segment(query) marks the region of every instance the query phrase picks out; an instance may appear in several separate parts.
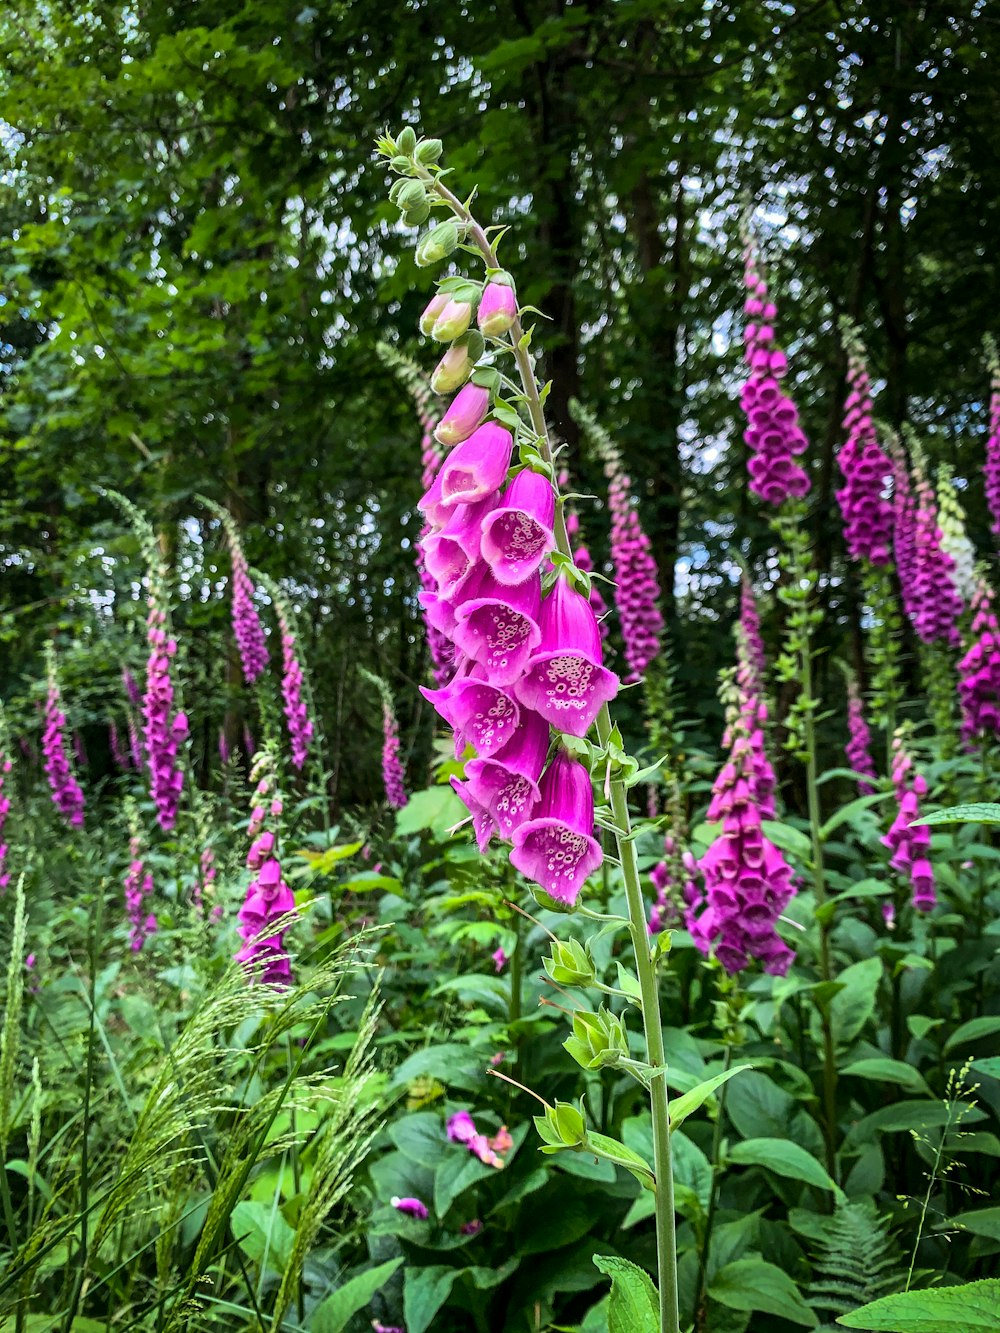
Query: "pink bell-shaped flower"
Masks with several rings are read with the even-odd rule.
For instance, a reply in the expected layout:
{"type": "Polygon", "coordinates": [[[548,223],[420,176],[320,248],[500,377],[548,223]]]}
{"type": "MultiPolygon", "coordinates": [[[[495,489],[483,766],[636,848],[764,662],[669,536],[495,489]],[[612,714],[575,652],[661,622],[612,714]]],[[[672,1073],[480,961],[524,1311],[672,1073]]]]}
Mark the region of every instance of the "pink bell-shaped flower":
{"type": "Polygon", "coordinates": [[[511,432],[494,422],[486,422],[448,455],[439,472],[440,486],[439,506],[447,509],[457,504],[471,504],[493,495],[503,484],[510,466],[513,444],[511,432]]]}
{"type": "Polygon", "coordinates": [[[513,837],[512,864],[557,900],[569,905],[575,904],[585,879],[601,865],[601,848],[593,836],[594,804],[590,775],[585,767],[561,749],[541,779],[540,798],[534,818],[516,828],[513,837]]]}
{"type": "Polygon", "coordinates": [[[514,587],[503,587],[487,569],[479,577],[468,599],[455,612],[454,641],[461,652],[484,667],[490,683],[503,687],[518,679],[541,640],[538,618],[541,601],[540,580],[537,575],[514,587]]]}
{"type": "Polygon", "coordinates": [[[517,306],[514,290],[509,281],[499,278],[495,278],[486,284],[479,305],[477,315],[478,327],[484,336],[498,337],[509,330],[517,317],[517,306]]]}
{"type": "Polygon", "coordinates": [[[540,796],[537,781],[544,765],[549,743],[549,729],[547,723],[535,713],[523,712],[519,728],[509,742],[491,758],[475,758],[466,765],[468,791],[491,814],[502,837],[510,839],[515,829],[529,817],[540,796]]]}
{"type": "Polygon", "coordinates": [[[487,388],[470,382],[460,389],[434,430],[435,440],[449,448],[460,443],[471,435],[484,420],[489,409],[490,394],[487,388]]]}
{"type": "Polygon", "coordinates": [[[555,496],[548,478],[529,470],[522,470],[512,481],[496,506],[481,521],[481,552],[499,582],[510,586],[522,582],[535,572],[554,545],[552,527],[554,520],[555,496]]]}
{"type": "Polygon", "coordinates": [[[539,712],[554,728],[582,738],[593,723],[602,705],[616,696],[619,685],[618,677],[603,666],[600,631],[590,602],[560,577],[542,603],[539,619],[541,641],[522,679],[518,680],[514,692],[520,703],[539,712]]]}
{"type": "Polygon", "coordinates": [[[515,700],[507,693],[489,682],[466,675],[437,690],[422,687],[421,692],[454,731],[456,754],[460,754],[470,742],[480,757],[488,758],[507,745],[517,729],[520,719],[520,710],[515,700]]]}

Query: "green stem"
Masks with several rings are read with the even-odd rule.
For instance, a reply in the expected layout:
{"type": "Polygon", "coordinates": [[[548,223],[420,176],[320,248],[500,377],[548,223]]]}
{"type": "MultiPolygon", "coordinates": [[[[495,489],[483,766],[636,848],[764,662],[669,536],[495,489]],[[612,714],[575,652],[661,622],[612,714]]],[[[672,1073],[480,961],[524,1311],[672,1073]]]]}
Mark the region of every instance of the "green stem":
{"type": "MultiPolygon", "coordinates": [[[[624,781],[619,778],[610,780],[610,802],[615,824],[615,836],[625,885],[629,922],[640,990],[647,1060],[654,1069],[666,1065],[656,972],[652,958],[624,781]]],[[[650,1090],[653,1129],[658,1281],[661,1333],[680,1333],[677,1281],[677,1263],[668,1097],[663,1073],[651,1077],[650,1090]]],[[[542,405],[528,349],[520,344],[524,333],[518,317],[510,328],[510,337],[533,430],[538,438],[539,454],[551,468],[553,457],[542,405]]],[[[423,182],[439,194],[467,227],[468,234],[490,268],[499,268],[493,246],[468,209],[441,181],[422,171],[423,182]]],[[[557,549],[572,560],[573,555],[565,525],[562,505],[557,503],[554,532],[557,549]]],[[[612,731],[610,711],[603,705],[595,723],[602,746],[607,749],[612,731]]]]}
{"type": "MultiPolygon", "coordinates": [[[[705,1313],[703,1309],[706,1294],[708,1261],[710,1254],[710,1244],[717,1204],[720,1148],[726,1096],[729,1081],[723,1083],[719,1091],[717,1116],[713,1130],[711,1165],[711,1179],[709,1201],[704,1233],[699,1255],[699,1269],[695,1307],[695,1325],[699,1330],[705,1327],[705,1313]]],[[[724,1061],[724,1073],[730,1070],[732,1058],[732,1041],[726,1041],[724,1061]]]]}

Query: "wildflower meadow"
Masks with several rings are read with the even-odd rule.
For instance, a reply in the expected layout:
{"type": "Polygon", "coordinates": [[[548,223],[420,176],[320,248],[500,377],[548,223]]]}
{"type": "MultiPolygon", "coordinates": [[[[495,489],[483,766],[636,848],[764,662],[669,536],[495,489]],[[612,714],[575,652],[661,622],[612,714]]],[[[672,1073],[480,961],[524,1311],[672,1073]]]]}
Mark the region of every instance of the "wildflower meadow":
{"type": "Polygon", "coordinates": [[[794,1329],[974,1333],[1000,1330],[1000,333],[997,23],[986,5],[646,3],[288,5],[275,1],[122,7],[15,0],[0,18],[3,169],[0,341],[0,1329],[16,1333],[793,1333],[794,1329]]]}

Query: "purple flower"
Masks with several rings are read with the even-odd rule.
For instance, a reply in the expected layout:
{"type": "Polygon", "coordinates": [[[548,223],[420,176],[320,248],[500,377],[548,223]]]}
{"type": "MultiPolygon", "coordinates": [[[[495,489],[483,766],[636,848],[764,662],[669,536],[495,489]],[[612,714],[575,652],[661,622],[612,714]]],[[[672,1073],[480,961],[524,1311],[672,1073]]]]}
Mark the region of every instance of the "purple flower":
{"type": "MultiPolygon", "coordinates": [[[[521,710],[511,694],[473,674],[457,677],[444,688],[436,690],[422,688],[421,692],[454,731],[456,756],[460,756],[469,743],[481,758],[489,758],[509,742],[519,724],[521,710]]],[[[482,670],[470,662],[472,670],[482,670]]]]}
{"type": "Polygon", "coordinates": [[[499,337],[511,328],[517,316],[517,306],[515,293],[508,277],[505,273],[502,277],[495,277],[486,284],[478,307],[477,318],[478,327],[484,336],[499,337]]]}
{"type": "MultiPolygon", "coordinates": [[[[877,780],[877,774],[871,754],[871,733],[864,716],[863,703],[858,690],[856,681],[852,677],[848,681],[848,718],[849,738],[844,750],[850,767],[857,772],[867,775],[873,782],[877,780]]],[[[858,781],[858,790],[861,795],[869,795],[875,791],[875,787],[868,782],[858,781]]]]}
{"type": "Polygon", "coordinates": [[[637,680],[660,651],[660,639],[664,622],[657,605],[660,595],[656,563],[651,553],[650,541],[642,526],[631,492],[631,481],[622,468],[620,460],[614,454],[605,465],[605,473],[609,480],[608,502],[611,520],[610,533],[610,553],[615,576],[614,600],[618,613],[626,661],[630,669],[629,680],[637,680]]]}
{"type": "Polygon", "coordinates": [[[930,845],[931,831],[927,824],[910,827],[920,816],[920,799],[927,793],[927,785],[923,775],[916,771],[901,732],[897,732],[893,739],[892,781],[898,805],[897,814],[887,834],[881,840],[893,853],[890,863],[900,874],[908,877],[912,887],[912,901],[914,908],[920,911],[929,911],[936,903],[933,872],[927,855],[930,845]]]}
{"type": "Polygon", "coordinates": [[[481,1220],[477,1219],[473,1219],[460,1225],[460,1234],[468,1236],[473,1236],[479,1234],[483,1229],[483,1224],[481,1220]]]}
{"type": "Polygon", "coordinates": [[[762,694],[767,663],[758,607],[750,579],[744,574],[741,581],[739,627],[744,640],[744,652],[746,661],[753,676],[753,692],[758,695],[762,694]]]}
{"type": "Polygon", "coordinates": [[[445,522],[451,508],[458,504],[470,504],[494,495],[503,485],[510,466],[514,440],[509,430],[490,420],[479,427],[446,457],[431,486],[418,505],[435,524],[445,522]]]}
{"type": "Polygon", "coordinates": [[[602,706],[617,695],[619,678],[604,666],[600,634],[590,602],[560,575],[542,603],[539,618],[540,643],[528,662],[524,676],[514,684],[514,691],[521,704],[538,712],[548,723],[566,733],[582,738],[589,730],[602,706]]]}
{"type": "Polygon", "coordinates": [[[306,762],[310,742],[313,735],[313,724],[309,717],[302,691],[303,681],[302,667],[295,652],[295,637],[280,606],[277,606],[277,615],[281,639],[283,663],[282,686],[283,707],[291,744],[292,764],[297,770],[301,770],[306,762]]]}
{"type": "Polygon", "coordinates": [[[135,829],[130,840],[130,865],[124,881],[124,893],[127,916],[131,924],[129,943],[133,952],[141,951],[146,938],[157,930],[156,916],[148,911],[147,904],[154,891],[153,875],[145,868],[142,858],[142,845],[139,833],[135,829]]]}
{"type": "Polygon", "coordinates": [[[502,947],[498,947],[492,954],[491,957],[494,963],[496,971],[499,974],[507,964],[508,960],[507,956],[502,947]]]}
{"type": "Polygon", "coordinates": [[[467,439],[480,425],[488,414],[490,395],[487,388],[470,383],[463,386],[456,395],[433,431],[434,439],[449,449],[467,439]]]}
{"type": "Polygon", "coordinates": [[[147,639],[150,649],[146,672],[146,687],[143,700],[144,742],[152,795],[161,828],[168,832],[175,823],[183,781],[183,771],[177,760],[178,747],[187,736],[187,718],[183,712],[173,713],[174,689],[170,672],[171,662],[176,653],[176,641],[167,638],[165,612],[158,608],[151,597],[147,623],[147,639]]]}
{"type": "Polygon", "coordinates": [[[1000,538],[1000,362],[997,358],[995,348],[990,348],[991,393],[989,415],[989,423],[984,472],[986,497],[991,520],[991,533],[1000,538]]]}
{"type": "Polygon", "coordinates": [[[239,932],[245,944],[234,956],[261,983],[283,987],[291,983],[291,963],[284,942],[288,924],[279,931],[275,929],[276,922],[295,911],[294,895],[283,879],[277,848],[277,834],[274,828],[262,828],[267,817],[278,819],[282,808],[281,800],[275,797],[266,808],[265,801],[271,793],[272,779],[266,769],[256,788],[248,834],[252,840],[245,864],[254,874],[247,888],[244,902],[238,914],[240,923],[239,932]]]}
{"type": "Polygon", "coordinates": [[[420,1220],[427,1220],[429,1213],[427,1206],[420,1200],[414,1197],[405,1197],[393,1196],[390,1200],[390,1204],[399,1211],[420,1220]]]}
{"type": "Polygon", "coordinates": [[[85,801],[83,793],[73,773],[67,753],[65,732],[66,718],[60,706],[60,692],[54,665],[50,665],[48,690],[45,708],[45,723],[42,740],[44,767],[53,801],[62,816],[72,827],[83,827],[85,801]]]}
{"type": "Polygon", "coordinates": [[[476,1127],[470,1113],[466,1110],[461,1110],[450,1117],[447,1122],[446,1130],[449,1141],[467,1146],[477,1133],[476,1127]]]}
{"type": "Polygon", "coordinates": [[[860,344],[852,340],[849,350],[848,380],[849,390],[845,405],[844,426],[848,436],[837,457],[846,484],[836,493],[845,524],[845,540],[850,557],[859,560],[867,560],[875,566],[889,563],[893,536],[893,505],[885,493],[894,467],[879,445],[872,418],[873,410],[869,377],[860,344]]]}
{"type": "Polygon", "coordinates": [[[504,587],[485,567],[468,588],[469,596],[455,611],[454,636],[456,647],[474,661],[482,664],[491,683],[501,686],[511,684],[523,674],[531,655],[539,645],[541,636],[538,620],[541,603],[540,579],[537,574],[515,587],[504,587]]]}
{"type": "Polygon", "coordinates": [[[460,388],[470,377],[476,365],[470,354],[470,344],[464,337],[452,345],[443,355],[431,376],[430,383],[434,392],[440,394],[450,393],[460,388]]]}
{"type": "Polygon", "coordinates": [[[914,553],[911,620],[918,637],[925,643],[943,642],[952,648],[960,644],[958,622],[963,610],[963,604],[953,581],[955,561],[943,548],[934,493],[919,461],[915,471],[915,508],[913,532],[914,553]]]}
{"type": "Polygon", "coordinates": [[[498,582],[507,585],[521,584],[537,571],[546,555],[554,548],[553,527],[555,508],[555,497],[549,479],[526,469],[518,473],[502,495],[498,504],[487,513],[481,522],[481,553],[498,582]]]}
{"type": "Polygon", "coordinates": [[[987,734],[1000,735],[1000,629],[993,606],[992,592],[981,579],[972,600],[973,617],[969,647],[958,666],[960,676],[958,689],[962,713],[962,734],[967,743],[975,745],[987,734]]]}
{"type": "Polygon", "coordinates": [[[128,751],[123,747],[116,722],[112,721],[109,725],[109,744],[112,757],[115,764],[121,771],[126,771],[131,767],[131,763],[128,751]]]}
{"type": "Polygon", "coordinates": [[[431,337],[440,342],[450,342],[459,337],[468,329],[472,318],[472,305],[467,301],[448,299],[435,320],[431,330],[431,337]]]}
{"type": "Polygon", "coordinates": [[[795,460],[807,447],[807,439],[799,426],[797,408],[779,383],[787,371],[787,358],[775,345],[773,324],[777,311],[769,298],[766,281],[757,270],[754,248],[750,244],[745,253],[745,282],[747,293],[744,309],[748,319],[744,334],[745,358],[751,374],[741,393],[741,403],[749,422],[743,436],[752,453],[748,466],[751,490],[768,504],[779,506],[790,498],[805,496],[810,486],[808,475],[795,460]]]}
{"type": "Polygon", "coordinates": [[[476,804],[489,813],[501,838],[510,840],[516,829],[529,817],[539,799],[538,781],[545,763],[549,742],[549,729],[546,721],[535,713],[523,711],[519,726],[507,743],[490,758],[474,758],[467,763],[465,790],[476,804]]]}
{"type": "Polygon", "coordinates": [[[263,627],[254,602],[255,591],[241,546],[231,532],[230,541],[232,565],[232,622],[246,684],[253,684],[266,668],[269,658],[263,627]]]}
{"type": "Polygon", "coordinates": [[[511,863],[558,901],[571,905],[576,902],[585,879],[601,865],[601,849],[594,837],[594,803],[590,774],[582,764],[560,749],[543,776],[540,785],[540,797],[534,818],[515,829],[511,863]]]}
{"type": "Polygon", "coordinates": [[[139,686],[133,675],[127,667],[122,667],[122,680],[126,690],[129,700],[133,706],[138,707],[141,703],[142,698],[139,686]]]}
{"type": "Polygon", "coordinates": [[[387,802],[393,809],[401,809],[406,805],[408,799],[405,782],[405,776],[400,755],[400,744],[398,726],[394,711],[386,698],[383,702],[383,737],[382,764],[383,778],[387,802]]]}

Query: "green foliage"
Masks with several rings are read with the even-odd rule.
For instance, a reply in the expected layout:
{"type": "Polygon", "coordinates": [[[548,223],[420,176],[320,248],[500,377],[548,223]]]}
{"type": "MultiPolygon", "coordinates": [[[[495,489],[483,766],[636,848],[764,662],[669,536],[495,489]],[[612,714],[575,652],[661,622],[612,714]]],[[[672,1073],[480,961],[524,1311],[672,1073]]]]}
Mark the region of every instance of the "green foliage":
{"type": "Polygon", "coordinates": [[[861,1310],[840,1317],[837,1322],[852,1329],[882,1330],[887,1333],[983,1333],[996,1327],[997,1303],[1000,1299],[1000,1280],[988,1279],[948,1289],[911,1292],[887,1297],[861,1310]]]}
{"type": "Polygon", "coordinates": [[[879,1299],[901,1288],[904,1279],[898,1249],[889,1233],[889,1219],[879,1215],[870,1199],[859,1202],[841,1202],[822,1234],[815,1257],[813,1278],[808,1293],[811,1304],[821,1311],[836,1315],[850,1314],[861,1306],[879,1299]]]}

